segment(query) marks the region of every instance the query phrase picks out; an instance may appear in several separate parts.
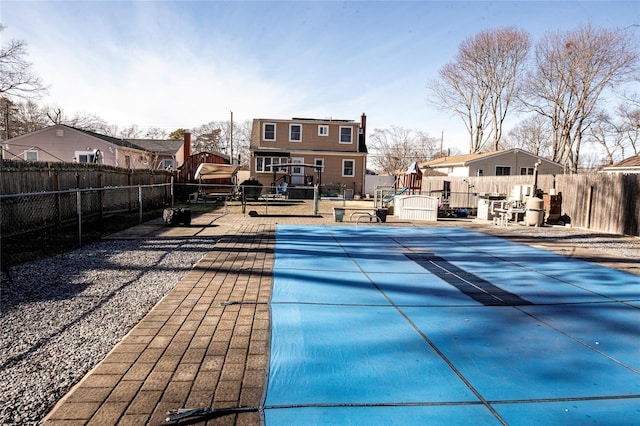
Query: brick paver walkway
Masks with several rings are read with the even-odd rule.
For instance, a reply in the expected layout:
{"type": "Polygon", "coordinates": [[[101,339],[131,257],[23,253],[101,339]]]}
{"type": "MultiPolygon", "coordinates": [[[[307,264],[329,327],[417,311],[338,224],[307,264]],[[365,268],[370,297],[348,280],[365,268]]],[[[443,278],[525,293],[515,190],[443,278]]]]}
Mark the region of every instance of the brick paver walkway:
{"type": "MultiPolygon", "coordinates": [[[[126,425],[164,424],[169,410],[184,407],[257,407],[261,399],[265,380],[269,334],[269,310],[267,305],[270,295],[275,225],[271,224],[221,225],[223,233],[211,252],[204,256],[193,268],[114,349],[111,353],[70,392],[47,417],[45,425],[65,424],[126,425]]],[[[260,423],[258,411],[222,416],[209,421],[218,424],[237,424],[256,425],[260,423]]]]}

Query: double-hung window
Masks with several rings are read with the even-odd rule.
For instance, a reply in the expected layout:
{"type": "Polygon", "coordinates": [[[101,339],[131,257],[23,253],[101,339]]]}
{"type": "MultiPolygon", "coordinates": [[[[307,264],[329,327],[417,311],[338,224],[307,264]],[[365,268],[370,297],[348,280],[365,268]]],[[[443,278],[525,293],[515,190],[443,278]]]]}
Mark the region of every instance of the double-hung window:
{"type": "Polygon", "coordinates": [[[302,140],[302,125],[300,124],[290,124],[290,132],[289,141],[292,142],[301,142],[302,140]]]}
{"type": "Polygon", "coordinates": [[[263,140],[268,141],[275,141],[276,139],[276,124],[274,123],[264,123],[263,126],[263,140]]]}
{"type": "Polygon", "coordinates": [[[352,134],[353,130],[352,127],[341,126],[340,129],[340,138],[339,142],[342,144],[351,144],[352,142],[352,134]]]}
{"type": "Polygon", "coordinates": [[[354,177],[355,175],[355,161],[352,159],[343,159],[342,162],[342,177],[354,177]]]}

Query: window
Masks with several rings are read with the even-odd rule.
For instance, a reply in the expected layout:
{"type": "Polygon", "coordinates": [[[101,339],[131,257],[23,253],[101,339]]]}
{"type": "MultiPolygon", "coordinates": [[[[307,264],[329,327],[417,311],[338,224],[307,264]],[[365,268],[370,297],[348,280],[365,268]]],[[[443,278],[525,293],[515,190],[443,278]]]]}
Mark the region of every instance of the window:
{"type": "Polygon", "coordinates": [[[341,125],[340,130],[340,143],[343,143],[348,144],[352,143],[352,128],[350,127],[342,127],[341,125]]]}
{"type": "Polygon", "coordinates": [[[164,159],[161,164],[161,168],[164,170],[173,169],[173,160],[171,159],[164,159]]]}
{"type": "Polygon", "coordinates": [[[298,124],[290,124],[290,134],[289,141],[292,142],[301,142],[302,140],[302,125],[298,124]]]}
{"type": "Polygon", "coordinates": [[[263,126],[263,140],[268,141],[275,141],[276,137],[276,127],[275,123],[264,123],[263,126]]]}
{"type": "Polygon", "coordinates": [[[329,132],[329,126],[327,125],[319,125],[318,128],[318,136],[328,136],[329,132]]]}
{"type": "Polygon", "coordinates": [[[342,176],[345,177],[351,177],[355,176],[355,161],[350,159],[343,159],[342,162],[342,176]]]}
{"type": "Polygon", "coordinates": [[[266,172],[272,172],[271,166],[272,162],[272,158],[268,157],[265,157],[263,163],[263,168],[264,169],[259,171],[266,172]]]}
{"type": "Polygon", "coordinates": [[[524,167],[520,169],[520,175],[533,175],[534,168],[528,168],[524,167]]]}
{"type": "Polygon", "coordinates": [[[94,152],[92,151],[75,151],[74,156],[77,162],[82,163],[93,163],[95,159],[94,156],[94,152]]]}
{"type": "Polygon", "coordinates": [[[314,161],[314,163],[316,167],[315,171],[317,172],[319,167],[319,171],[322,172],[324,172],[324,158],[315,158],[314,161]]]}
{"type": "Polygon", "coordinates": [[[496,166],[496,171],[495,175],[498,176],[507,176],[511,175],[511,167],[509,166],[496,166]]]}
{"type": "Polygon", "coordinates": [[[25,152],[25,160],[30,161],[38,161],[38,151],[32,150],[30,150],[25,152]]]}
{"type": "Polygon", "coordinates": [[[272,170],[272,167],[282,163],[288,163],[288,157],[256,157],[256,167],[255,171],[262,173],[271,173],[275,170],[277,172],[285,172],[286,170],[285,168],[281,168],[275,167],[272,170]]]}
{"type": "Polygon", "coordinates": [[[477,172],[477,176],[483,176],[484,174],[483,169],[478,169],[477,172]]]}

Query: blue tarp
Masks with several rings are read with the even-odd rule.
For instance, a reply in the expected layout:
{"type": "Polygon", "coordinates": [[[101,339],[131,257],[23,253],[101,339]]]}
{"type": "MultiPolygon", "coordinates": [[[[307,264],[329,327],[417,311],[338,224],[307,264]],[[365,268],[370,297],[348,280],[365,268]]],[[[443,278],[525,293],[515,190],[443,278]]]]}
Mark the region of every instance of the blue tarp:
{"type": "Polygon", "coordinates": [[[640,424],[640,277],[460,228],[342,227],[278,226],[273,274],[271,349],[264,413],[266,425],[313,424],[368,425],[413,424],[640,424]]]}

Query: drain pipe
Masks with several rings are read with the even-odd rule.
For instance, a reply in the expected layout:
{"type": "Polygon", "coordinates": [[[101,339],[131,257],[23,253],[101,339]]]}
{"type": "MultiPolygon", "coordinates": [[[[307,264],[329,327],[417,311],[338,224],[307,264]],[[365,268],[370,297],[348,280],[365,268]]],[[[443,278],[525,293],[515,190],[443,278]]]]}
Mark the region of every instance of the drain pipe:
{"type": "Polygon", "coordinates": [[[532,191],[531,198],[536,197],[537,192],[538,174],[538,168],[540,164],[541,166],[541,160],[538,160],[535,164],[534,166],[533,177],[532,191]]]}

